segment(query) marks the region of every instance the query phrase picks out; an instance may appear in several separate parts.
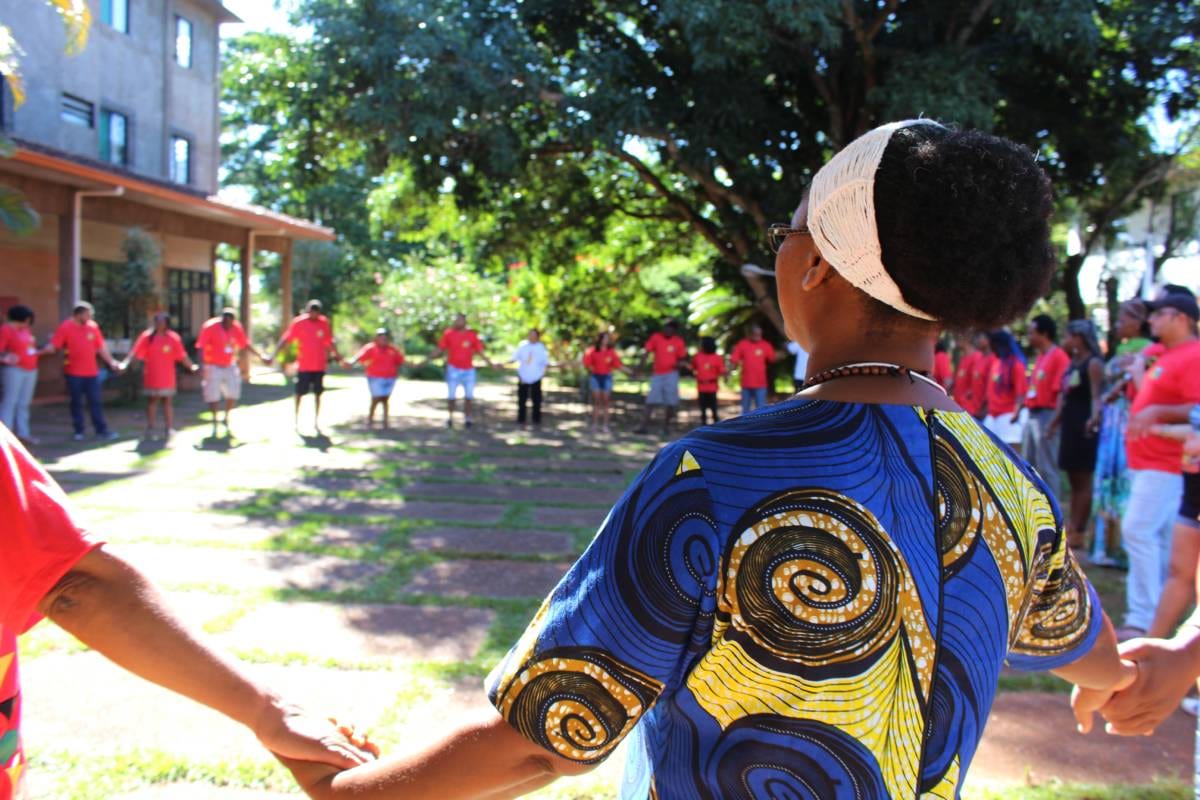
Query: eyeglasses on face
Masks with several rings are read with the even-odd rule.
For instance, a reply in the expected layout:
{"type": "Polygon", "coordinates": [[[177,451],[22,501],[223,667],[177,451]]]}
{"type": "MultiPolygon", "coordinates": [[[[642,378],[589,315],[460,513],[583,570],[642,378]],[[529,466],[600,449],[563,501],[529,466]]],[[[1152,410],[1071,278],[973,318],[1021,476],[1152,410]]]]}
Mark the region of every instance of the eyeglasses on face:
{"type": "Polygon", "coordinates": [[[772,252],[779,253],[784,241],[790,236],[798,234],[810,235],[809,229],[805,226],[794,227],[786,223],[775,223],[768,226],[767,231],[767,240],[772,252]]]}

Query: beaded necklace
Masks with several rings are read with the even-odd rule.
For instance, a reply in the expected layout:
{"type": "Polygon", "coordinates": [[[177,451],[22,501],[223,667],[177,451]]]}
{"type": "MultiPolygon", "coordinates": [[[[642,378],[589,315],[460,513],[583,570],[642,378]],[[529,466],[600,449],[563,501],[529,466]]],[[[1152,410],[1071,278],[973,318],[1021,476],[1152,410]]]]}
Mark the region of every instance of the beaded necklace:
{"type": "Polygon", "coordinates": [[[919,380],[934,387],[946,395],[945,388],[924,374],[907,367],[887,362],[856,362],[831,368],[818,373],[806,379],[802,387],[801,391],[836,379],[857,376],[879,376],[886,375],[894,377],[904,376],[914,383],[919,380]]]}

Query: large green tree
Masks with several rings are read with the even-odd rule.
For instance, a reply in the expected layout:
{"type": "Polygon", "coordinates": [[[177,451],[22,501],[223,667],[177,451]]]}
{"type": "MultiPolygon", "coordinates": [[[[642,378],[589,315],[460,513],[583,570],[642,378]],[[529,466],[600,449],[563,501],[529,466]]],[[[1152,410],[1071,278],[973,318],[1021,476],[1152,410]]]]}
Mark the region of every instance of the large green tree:
{"type": "MultiPolygon", "coordinates": [[[[769,221],[787,217],[814,171],[833,150],[880,121],[920,114],[1005,133],[1040,149],[1061,194],[1099,237],[1154,187],[1164,159],[1148,130],[1147,111],[1160,104],[1174,117],[1197,108],[1196,4],[1135,0],[674,0],[567,3],[549,0],[301,0],[297,16],[312,32],[304,42],[276,43],[275,54],[285,56],[295,97],[286,121],[305,135],[278,155],[297,167],[321,169],[332,163],[368,182],[401,170],[415,191],[451,193],[465,218],[484,212],[493,225],[478,239],[494,247],[526,247],[550,261],[606,236],[613,216],[641,220],[664,247],[690,247],[689,238],[709,245],[714,280],[748,296],[778,325],[769,282],[743,270],[743,264],[769,265],[760,232],[769,221]]],[[[1073,314],[1082,313],[1076,266],[1068,263],[1061,282],[1073,314]]],[[[260,73],[243,67],[243,82],[262,85],[260,73]]]]}

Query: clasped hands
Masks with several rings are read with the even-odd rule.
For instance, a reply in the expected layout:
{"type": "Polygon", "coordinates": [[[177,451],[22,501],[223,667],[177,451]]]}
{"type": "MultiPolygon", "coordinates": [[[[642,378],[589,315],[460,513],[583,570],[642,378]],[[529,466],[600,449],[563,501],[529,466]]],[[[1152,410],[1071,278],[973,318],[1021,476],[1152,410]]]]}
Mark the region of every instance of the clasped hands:
{"type": "Polygon", "coordinates": [[[269,750],[291,771],[299,786],[307,791],[316,784],[344,770],[368,763],[379,756],[380,750],[368,737],[353,726],[340,723],[335,719],[324,719],[306,712],[299,707],[278,702],[265,710],[254,731],[261,744],[269,750]]]}
{"type": "Polygon", "coordinates": [[[1109,734],[1126,736],[1151,735],[1158,726],[1178,708],[1180,701],[1195,682],[1197,674],[1194,655],[1180,638],[1169,639],[1134,639],[1119,645],[1121,659],[1136,666],[1131,679],[1125,685],[1106,690],[1087,689],[1076,686],[1071,695],[1071,705],[1080,733],[1089,733],[1093,726],[1094,714],[1098,712],[1105,721],[1105,729],[1109,734]]]}

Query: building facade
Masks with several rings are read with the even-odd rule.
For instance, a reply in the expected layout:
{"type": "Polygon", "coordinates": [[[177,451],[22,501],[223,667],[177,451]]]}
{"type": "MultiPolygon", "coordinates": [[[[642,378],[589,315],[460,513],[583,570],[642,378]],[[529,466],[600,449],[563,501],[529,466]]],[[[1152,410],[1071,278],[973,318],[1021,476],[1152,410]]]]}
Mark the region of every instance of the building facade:
{"type": "MultiPolygon", "coordinates": [[[[0,227],[0,310],[18,302],[32,307],[37,315],[35,332],[41,342],[80,299],[93,303],[109,338],[125,340],[146,324],[114,302],[126,268],[123,244],[131,235],[148,235],[163,255],[153,276],[160,308],[170,313],[173,325],[188,340],[213,312],[216,245],[229,244],[241,250],[242,321],[250,328],[250,291],[255,252],[272,251],[281,254],[282,315],[291,317],[291,251],[296,240],[333,240],[333,232],[317,224],[224,199],[217,194],[220,159],[220,25],[238,20],[217,0],[88,0],[94,18],[86,47],[78,54],[65,56],[66,32],[58,15],[44,2],[0,3],[0,21],[9,26],[24,52],[22,63],[27,99],[17,108],[8,89],[0,87],[0,133],[18,145],[14,156],[0,159],[0,184],[19,190],[42,218],[37,232],[21,238],[0,227]]],[[[60,366],[56,359],[43,359],[41,392],[55,392],[60,366]]]]}

